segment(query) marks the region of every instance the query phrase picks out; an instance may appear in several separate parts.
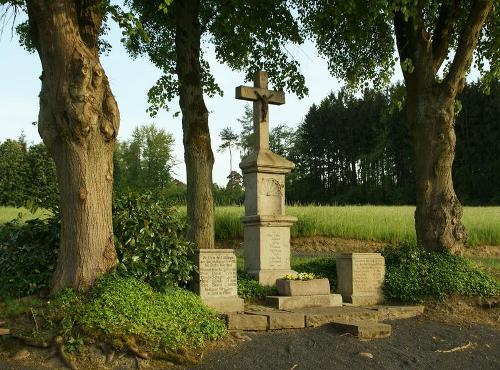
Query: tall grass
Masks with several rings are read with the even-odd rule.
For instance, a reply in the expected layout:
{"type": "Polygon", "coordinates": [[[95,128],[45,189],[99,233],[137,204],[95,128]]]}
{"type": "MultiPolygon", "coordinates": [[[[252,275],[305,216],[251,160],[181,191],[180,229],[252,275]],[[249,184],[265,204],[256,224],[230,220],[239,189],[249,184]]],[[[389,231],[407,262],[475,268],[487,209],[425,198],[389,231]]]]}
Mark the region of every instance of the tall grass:
{"type": "MultiPolygon", "coordinates": [[[[414,217],[414,206],[289,206],[286,213],[298,217],[298,222],[291,228],[292,237],[322,236],[388,242],[415,241],[414,217]]],[[[463,221],[469,233],[469,242],[470,246],[481,245],[500,245],[500,207],[465,207],[463,221]]],[[[240,220],[244,212],[243,207],[216,207],[216,223],[215,230],[217,239],[243,238],[243,227],[240,220]]]]}
{"type": "MultiPolygon", "coordinates": [[[[388,242],[415,241],[414,217],[414,206],[288,206],[286,213],[298,217],[298,222],[291,228],[292,237],[322,236],[388,242]]],[[[469,233],[469,245],[500,245],[500,207],[465,207],[463,221],[469,233]]],[[[216,207],[215,235],[218,240],[243,238],[243,226],[240,221],[245,209],[240,206],[216,207]]],[[[39,217],[46,217],[48,211],[38,210],[34,215],[24,208],[0,207],[0,224],[16,218],[20,215],[22,220],[39,217]]],[[[186,211],[185,207],[179,207],[179,211],[185,215],[186,211]]]]}

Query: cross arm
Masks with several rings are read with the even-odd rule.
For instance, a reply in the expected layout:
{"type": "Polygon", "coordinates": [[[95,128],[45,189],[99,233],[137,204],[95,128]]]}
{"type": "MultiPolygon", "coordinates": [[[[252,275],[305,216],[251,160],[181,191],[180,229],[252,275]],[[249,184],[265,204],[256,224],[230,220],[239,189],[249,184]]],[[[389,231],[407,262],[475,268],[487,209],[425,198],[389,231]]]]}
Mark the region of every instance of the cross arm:
{"type": "Polygon", "coordinates": [[[257,101],[265,96],[269,97],[268,104],[279,105],[285,104],[285,96],[284,92],[280,91],[274,91],[261,88],[244,86],[236,87],[235,95],[236,99],[244,100],[249,101],[257,101]]]}

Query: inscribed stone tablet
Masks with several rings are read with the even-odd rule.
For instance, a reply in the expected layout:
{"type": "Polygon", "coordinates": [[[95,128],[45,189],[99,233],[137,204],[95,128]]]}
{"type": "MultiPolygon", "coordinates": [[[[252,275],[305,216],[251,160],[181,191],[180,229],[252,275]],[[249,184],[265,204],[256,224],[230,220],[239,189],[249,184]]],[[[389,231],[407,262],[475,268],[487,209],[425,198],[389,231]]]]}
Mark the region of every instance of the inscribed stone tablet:
{"type": "Polygon", "coordinates": [[[198,257],[199,279],[199,294],[202,298],[234,297],[237,296],[237,285],[236,262],[236,257],[233,250],[211,249],[203,249],[199,251],[198,257]]]}

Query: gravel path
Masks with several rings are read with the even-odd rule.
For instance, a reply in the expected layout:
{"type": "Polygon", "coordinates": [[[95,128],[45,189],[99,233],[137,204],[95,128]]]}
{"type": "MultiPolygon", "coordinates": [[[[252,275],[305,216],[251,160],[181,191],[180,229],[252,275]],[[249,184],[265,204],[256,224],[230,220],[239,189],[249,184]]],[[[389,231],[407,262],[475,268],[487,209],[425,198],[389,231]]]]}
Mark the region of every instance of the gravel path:
{"type": "Polygon", "coordinates": [[[361,341],[349,335],[342,335],[329,326],[312,329],[248,334],[251,339],[244,342],[236,347],[217,350],[206,355],[203,363],[193,368],[200,369],[274,369],[278,370],[327,369],[500,369],[500,333],[494,329],[482,326],[462,327],[443,324],[423,319],[396,320],[391,323],[393,332],[391,338],[368,341],[361,341]],[[440,352],[455,349],[451,352],[440,352]],[[456,349],[465,345],[463,349],[456,349]]]}

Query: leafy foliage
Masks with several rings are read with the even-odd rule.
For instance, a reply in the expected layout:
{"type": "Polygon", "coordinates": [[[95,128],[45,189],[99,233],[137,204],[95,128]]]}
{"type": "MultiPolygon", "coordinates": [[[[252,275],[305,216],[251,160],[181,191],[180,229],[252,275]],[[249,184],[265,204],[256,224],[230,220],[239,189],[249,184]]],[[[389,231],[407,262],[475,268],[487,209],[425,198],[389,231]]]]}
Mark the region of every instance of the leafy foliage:
{"type": "Polygon", "coordinates": [[[407,243],[397,246],[388,246],[384,249],[383,254],[386,260],[386,273],[384,291],[387,298],[400,301],[415,302],[421,301],[427,297],[442,297],[456,294],[466,296],[500,296],[500,281],[473,267],[467,259],[444,252],[428,252],[418,247],[414,244],[407,243]]]}
{"type": "Polygon", "coordinates": [[[257,281],[240,270],[238,273],[237,290],[238,288],[238,296],[242,298],[248,302],[258,302],[264,300],[266,296],[277,295],[277,291],[275,287],[271,287],[262,285],[257,282],[257,281]]]}
{"type": "Polygon", "coordinates": [[[137,341],[157,349],[175,350],[182,347],[201,347],[208,341],[219,339],[226,334],[225,323],[220,320],[215,312],[204,306],[199,297],[183,289],[171,288],[162,293],[156,292],[147,284],[133,278],[126,278],[112,273],[101,277],[87,295],[79,295],[70,289],[65,289],[49,301],[47,305],[37,308],[35,313],[45,319],[46,331],[63,336],[67,342],[67,350],[77,350],[83,343],[83,336],[97,337],[116,346],[124,345],[129,340],[137,341]]]}
{"type": "MultiPolygon", "coordinates": [[[[194,268],[190,258],[193,252],[193,246],[184,239],[186,228],[185,218],[163,200],[155,200],[150,192],[138,195],[128,194],[114,198],[113,222],[115,235],[115,244],[119,259],[119,270],[122,274],[146,281],[158,290],[164,290],[171,286],[184,285],[189,282],[194,268]]],[[[59,216],[57,213],[47,218],[30,220],[24,222],[14,221],[0,226],[0,296],[22,296],[39,292],[47,289],[56,265],[60,226],[59,216]]]]}
{"type": "Polygon", "coordinates": [[[337,279],[336,272],[336,264],[334,258],[320,258],[309,261],[293,264],[292,268],[299,273],[304,272],[310,272],[317,276],[322,277],[328,278],[330,284],[330,288],[333,293],[336,289],[336,283],[337,279]]]}
{"type": "Polygon", "coordinates": [[[172,186],[172,168],[175,164],[175,160],[172,153],[174,141],[172,134],[166,133],[163,129],[159,129],[152,125],[144,125],[134,129],[131,140],[118,143],[115,149],[114,158],[114,186],[115,192],[121,192],[134,191],[136,192],[148,190],[157,193],[165,192],[172,186]]]}
{"type": "Polygon", "coordinates": [[[186,284],[191,278],[191,274],[194,268],[190,258],[194,252],[193,245],[187,241],[184,237],[187,226],[184,219],[179,214],[174,207],[170,207],[163,199],[155,199],[151,193],[136,194],[130,193],[113,199],[113,224],[115,235],[115,244],[120,263],[119,270],[126,275],[145,281],[158,290],[163,291],[169,286],[186,284]]]}
{"type": "Polygon", "coordinates": [[[43,220],[39,219],[29,220],[24,223],[14,221],[0,226],[0,297],[15,297],[28,295],[47,289],[56,265],[60,226],[58,217],[54,216],[43,220]]]}
{"type": "MultiPolygon", "coordinates": [[[[290,10],[288,1],[280,0],[255,0],[251,2],[240,0],[213,0],[200,2],[200,12],[199,17],[202,29],[200,39],[215,47],[215,55],[217,60],[235,70],[244,71],[249,82],[257,70],[267,70],[276,89],[286,89],[295,93],[301,97],[307,94],[304,78],[300,73],[298,62],[287,51],[287,42],[300,44],[303,40],[299,27],[290,10]]],[[[129,0],[127,3],[140,20],[145,30],[150,37],[150,42],[144,42],[139,38],[133,36],[127,43],[127,47],[132,56],[145,55],[164,73],[148,93],[149,109],[150,114],[156,115],[159,109],[168,109],[167,103],[177,96],[179,89],[179,84],[176,73],[175,26],[175,1],[167,14],[159,10],[162,0],[129,0]]],[[[209,64],[202,55],[208,50],[202,49],[200,62],[202,69],[201,85],[205,94],[212,96],[222,92],[210,70],[209,64]]]]}
{"type": "MultiPolygon", "coordinates": [[[[415,39],[419,38],[419,32],[424,34],[423,40],[433,42],[428,49],[432,51],[434,59],[438,57],[442,48],[444,57],[455,52],[459,46],[460,33],[469,32],[470,28],[466,23],[469,16],[474,13],[475,2],[471,0],[459,2],[429,0],[417,1],[395,0],[390,1],[382,0],[371,1],[369,8],[363,0],[294,0],[298,7],[300,19],[309,37],[315,41],[320,53],[327,58],[330,71],[335,76],[347,82],[348,86],[355,90],[368,87],[371,81],[377,88],[388,84],[393,73],[396,61],[394,57],[395,49],[394,37],[396,20],[400,17],[404,20],[415,39]]],[[[493,9],[488,17],[479,37],[479,43],[475,51],[474,62],[488,84],[500,78],[499,45],[500,39],[499,0],[493,0],[493,9]]],[[[408,54],[398,55],[402,69],[412,73],[415,65],[414,56],[420,51],[413,49],[408,54]]],[[[447,58],[442,69],[447,73],[454,58],[447,58]]],[[[413,44],[407,42],[405,47],[411,48],[413,44]]],[[[463,50],[460,51],[458,58],[463,57],[463,50]]]]}
{"type": "Polygon", "coordinates": [[[225,323],[220,320],[215,312],[207,308],[195,294],[179,288],[171,288],[162,293],[156,292],[144,283],[132,278],[125,278],[109,275],[99,280],[92,291],[90,300],[86,305],[79,323],[87,330],[106,336],[121,338],[131,335],[140,339],[155,347],[164,347],[172,349],[188,346],[201,346],[208,341],[218,339],[224,336],[226,332],[225,323]]]}

